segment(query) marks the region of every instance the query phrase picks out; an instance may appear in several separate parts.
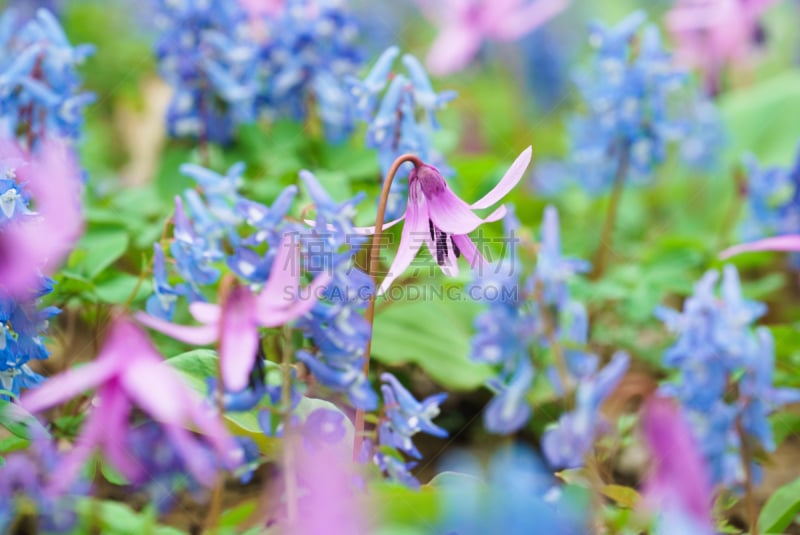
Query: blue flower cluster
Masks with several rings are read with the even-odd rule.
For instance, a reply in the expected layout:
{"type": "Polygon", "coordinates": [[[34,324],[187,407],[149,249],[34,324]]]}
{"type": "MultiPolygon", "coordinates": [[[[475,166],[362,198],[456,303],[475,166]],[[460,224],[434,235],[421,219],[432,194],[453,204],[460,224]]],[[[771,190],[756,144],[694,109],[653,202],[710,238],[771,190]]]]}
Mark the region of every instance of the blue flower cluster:
{"type": "Polygon", "coordinates": [[[584,503],[571,497],[557,482],[532,452],[520,446],[512,446],[500,450],[491,457],[487,470],[483,470],[478,461],[468,454],[461,454],[451,458],[447,464],[440,484],[443,495],[443,512],[435,533],[471,534],[494,533],[516,534],[531,533],[556,533],[566,535],[578,535],[590,532],[584,503]]]}
{"type": "MultiPolygon", "coordinates": [[[[0,399],[6,399],[8,395],[19,396],[21,388],[30,388],[44,379],[29,368],[28,362],[33,359],[39,360],[48,358],[49,353],[44,344],[43,336],[48,326],[48,319],[59,313],[59,309],[53,307],[39,308],[39,298],[52,291],[52,280],[41,276],[39,287],[29,298],[22,300],[14,299],[0,289],[0,391],[0,399]]],[[[29,208],[30,197],[23,187],[25,167],[15,168],[21,162],[7,161],[0,163],[0,172],[4,173],[0,181],[0,232],[23,219],[36,216],[29,208]]]]}
{"type": "Polygon", "coordinates": [[[404,462],[402,454],[421,460],[422,455],[413,443],[413,436],[420,432],[443,438],[448,436],[448,432],[431,421],[440,414],[440,404],[447,398],[447,394],[443,393],[430,396],[419,402],[400,382],[395,376],[389,373],[382,373],[381,378],[382,384],[381,388],[384,400],[383,416],[378,427],[377,447],[369,441],[364,442],[365,451],[361,456],[368,456],[390,478],[412,488],[419,488],[419,483],[410,471],[416,466],[416,462],[404,462]]]}
{"type": "Polygon", "coordinates": [[[747,179],[746,186],[746,195],[747,211],[746,218],[742,226],[742,233],[745,241],[778,235],[800,233],[800,149],[793,165],[788,168],[776,166],[768,167],[761,166],[753,155],[745,156],[744,165],[747,179]]]}
{"type": "MultiPolygon", "coordinates": [[[[220,280],[222,270],[227,268],[249,284],[262,284],[268,277],[282,236],[287,233],[296,235],[300,248],[302,265],[293,267],[309,274],[328,273],[332,279],[314,308],[296,324],[313,343],[313,351],[301,350],[296,355],[323,385],[346,394],[354,406],[368,410],[377,408],[378,399],[362,370],[365,348],[370,332],[369,325],[361,313],[374,289],[371,278],[354,266],[353,256],[362,242],[354,238],[353,220],[359,197],[340,203],[334,202],[310,172],[302,171],[301,176],[315,205],[316,219],[314,228],[286,218],[298,189],[294,186],[286,187],[270,208],[247,198],[239,192],[244,166],[236,163],[224,176],[199,166],[186,164],[180,170],[195,180],[197,188],[188,190],[175,200],[174,237],[169,246],[172,261],[167,263],[163,246],[157,243],[154,247],[154,293],[147,301],[148,314],[165,319],[172,319],[179,296],[190,302],[205,301],[208,290],[220,280]]],[[[254,400],[234,399],[231,403],[258,403],[254,400]]]]}
{"type": "Polygon", "coordinates": [[[237,0],[155,0],[158,27],[162,30],[155,47],[161,74],[175,92],[169,107],[167,119],[170,134],[177,137],[194,137],[205,141],[228,142],[236,125],[253,120],[256,114],[258,48],[250,35],[247,16],[237,0]]]}
{"type": "Polygon", "coordinates": [[[306,270],[312,273],[325,272],[333,277],[326,288],[322,299],[318,301],[307,316],[299,321],[298,325],[311,339],[318,350],[317,356],[305,351],[298,352],[297,357],[308,366],[321,383],[338,391],[347,393],[353,406],[367,410],[377,408],[378,399],[362,369],[365,356],[364,352],[372,330],[362,313],[375,289],[372,280],[366,273],[354,266],[353,256],[365,239],[358,238],[354,229],[353,220],[356,214],[355,206],[362,200],[363,194],[342,203],[334,202],[311,173],[302,170],[301,175],[316,209],[315,225],[312,230],[306,230],[300,235],[306,270]]]}
{"type": "Polygon", "coordinates": [[[589,324],[585,307],[570,296],[568,284],[570,279],[590,269],[587,261],[563,257],[561,249],[558,214],[551,205],[545,210],[535,271],[526,276],[522,273],[516,249],[518,222],[512,213],[505,218],[505,235],[510,248],[495,266],[478,274],[474,284],[484,290],[473,294],[501,296],[496,299],[487,299],[487,307],[474,321],[477,332],[472,341],[472,360],[496,366],[499,373],[487,385],[496,393],[484,412],[484,425],[491,433],[510,434],[522,428],[531,417],[531,408],[527,396],[533,384],[535,372],[532,356],[549,352],[553,360],[546,367],[546,375],[557,395],[567,398],[575,391],[576,409],[563,415],[556,425],[547,430],[544,439],[545,453],[553,466],[580,466],[597,436],[604,430],[598,413],[600,405],[618,383],[628,366],[628,356],[617,354],[606,367],[598,371],[599,357],[587,351],[589,324]]]}
{"type": "Polygon", "coordinates": [[[37,140],[47,137],[78,138],[83,121],[83,108],[94,100],[94,94],[80,91],[80,80],[75,69],[94,51],[91,45],[72,46],[63,30],[53,14],[45,9],[38,9],[35,18],[20,25],[14,10],[6,10],[0,19],[0,124],[4,135],[21,137],[26,141],[29,149],[34,147],[37,140]]]}
{"type": "Polygon", "coordinates": [[[43,429],[33,428],[33,438],[29,450],[12,453],[4,457],[4,461],[0,467],[0,531],[7,533],[15,532],[13,522],[20,510],[28,510],[35,514],[36,529],[45,533],[71,533],[78,520],[76,512],[78,500],[89,493],[90,486],[86,480],[78,479],[64,492],[55,492],[51,487],[52,482],[49,477],[61,461],[56,445],[43,429]],[[24,504],[33,505],[26,508],[24,504]]]}
{"type": "Polygon", "coordinates": [[[664,353],[664,365],[677,372],[675,379],[662,387],[663,392],[679,401],[687,413],[710,469],[713,481],[728,486],[742,484],[745,474],[740,455],[741,437],[736,428],[741,428],[749,440],[770,453],[775,447],[770,425],[766,417],[783,404],[800,401],[800,391],[773,387],[774,349],[771,333],[765,327],[753,328],[753,322],[767,311],[763,304],[746,300],[742,296],[738,274],[732,265],[724,268],[719,297],[716,292],[719,274],[711,270],[696,284],[693,295],[687,299],[681,312],[666,308],[657,309],[656,314],[679,339],[664,353]]]}
{"type": "Polygon", "coordinates": [[[338,141],[350,133],[354,124],[354,113],[344,81],[346,76],[354,74],[363,61],[356,45],[358,27],[355,18],[349,13],[344,0],[287,0],[280,14],[274,18],[266,20],[268,38],[261,51],[260,69],[264,80],[259,98],[261,110],[272,116],[287,116],[297,119],[308,118],[310,107],[314,105],[329,140],[338,141]]]}
{"type": "MultiPolygon", "coordinates": [[[[350,79],[351,93],[359,119],[367,124],[366,146],[376,150],[384,180],[395,158],[406,153],[412,153],[441,170],[446,175],[450,173],[442,158],[433,148],[431,136],[433,131],[439,128],[434,114],[457,96],[452,90],[436,93],[424,68],[414,56],[406,54],[401,59],[408,75],[392,72],[393,65],[400,52],[397,47],[391,47],[382,54],[364,79],[350,79]]],[[[386,209],[387,219],[394,219],[403,214],[407,197],[407,181],[397,180],[393,183],[386,209]]],[[[412,167],[410,163],[405,165],[404,171],[408,173],[412,167]]]]}
{"type": "Polygon", "coordinates": [[[638,32],[646,17],[643,12],[635,12],[614,27],[608,28],[598,23],[591,25],[590,40],[595,52],[588,69],[578,72],[575,79],[586,108],[585,114],[574,117],[569,125],[572,145],[569,162],[559,167],[560,182],[576,181],[591,194],[602,194],[616,181],[625,180],[643,185],[651,180],[654,168],[666,159],[668,146],[679,143],[679,152],[689,167],[705,170],[715,167],[724,139],[720,120],[712,103],[703,99],[698,91],[690,85],[688,75],[673,68],[670,54],[664,50],[657,27],[649,26],[638,32]]]}

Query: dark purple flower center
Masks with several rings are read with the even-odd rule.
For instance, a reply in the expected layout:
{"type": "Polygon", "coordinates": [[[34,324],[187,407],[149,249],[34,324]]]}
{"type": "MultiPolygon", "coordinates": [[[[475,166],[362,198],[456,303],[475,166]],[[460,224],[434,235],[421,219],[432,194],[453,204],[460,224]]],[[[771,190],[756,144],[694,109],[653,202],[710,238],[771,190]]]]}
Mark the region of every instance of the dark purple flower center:
{"type": "Polygon", "coordinates": [[[423,164],[411,172],[409,179],[410,182],[418,181],[420,187],[425,197],[430,198],[438,195],[447,188],[446,182],[439,171],[433,166],[423,164]]]}

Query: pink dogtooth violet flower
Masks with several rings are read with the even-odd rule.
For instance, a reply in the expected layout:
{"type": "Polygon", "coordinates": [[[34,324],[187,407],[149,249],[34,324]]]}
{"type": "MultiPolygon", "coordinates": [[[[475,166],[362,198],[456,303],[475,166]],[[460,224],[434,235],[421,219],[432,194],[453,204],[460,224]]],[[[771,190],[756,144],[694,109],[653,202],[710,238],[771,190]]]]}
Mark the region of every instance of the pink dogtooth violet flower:
{"type": "Polygon", "coordinates": [[[144,331],[128,318],[119,316],[111,324],[110,331],[95,361],[52,377],[41,386],[26,393],[21,400],[22,407],[34,413],[53,407],[92,389],[97,390],[91,408],[73,448],[58,467],[52,478],[58,488],[67,489],[94,450],[100,450],[108,461],[126,478],[134,482],[147,475],[129,450],[127,440],[131,416],[136,406],[161,426],[197,481],[208,486],[214,485],[218,465],[204,453],[203,442],[216,453],[225,467],[233,468],[242,462],[242,451],[217,415],[192,388],[185,383],[178,371],[168,365],[154,347],[144,331]]]}
{"type": "Polygon", "coordinates": [[[789,252],[800,252],[800,235],[782,235],[736,245],[725,250],[719,255],[721,259],[726,259],[743,253],[754,252],[772,251],[789,252]]]}
{"type": "Polygon", "coordinates": [[[31,199],[33,211],[22,214],[6,224],[0,232],[0,286],[12,296],[28,295],[37,289],[40,274],[51,275],[70,252],[81,235],[83,228],[81,201],[82,182],[80,170],[73,156],[65,145],[52,140],[43,140],[36,153],[30,154],[23,151],[14,141],[2,140],[0,144],[0,179],[11,180],[22,186],[31,199]]]}
{"type": "Polygon", "coordinates": [[[767,9],[777,2],[777,0],[678,0],[673,8],[666,16],[666,26],[676,40],[676,60],[683,65],[700,69],[703,73],[708,91],[713,94],[718,92],[723,69],[727,64],[747,62],[754,51],[763,39],[763,31],[759,20],[767,9]]]}
{"type": "Polygon", "coordinates": [[[250,372],[255,362],[259,341],[258,327],[277,327],[298,318],[309,312],[314,305],[321,289],[329,283],[331,276],[327,273],[320,274],[301,293],[299,251],[292,234],[287,233],[283,237],[273,263],[272,270],[260,293],[254,294],[248,287],[235,285],[224,295],[222,305],[202,302],[192,303],[189,307],[190,314],[202,325],[198,326],[179,325],[144,313],[134,315],[140,323],[183,342],[196,345],[206,345],[218,342],[222,380],[226,389],[232,392],[239,392],[247,387],[250,372]]]}
{"type": "Polygon", "coordinates": [[[652,398],[646,403],[642,417],[642,434],[654,462],[643,489],[643,503],[650,510],[658,513],[659,534],[690,533],[697,535],[712,535],[716,533],[713,521],[713,491],[707,466],[690,428],[679,407],[669,400],[661,398],[652,398]]]}
{"type": "Polygon", "coordinates": [[[568,0],[416,0],[424,15],[440,28],[439,34],[435,40],[427,57],[426,62],[431,73],[437,75],[445,75],[454,73],[466,67],[477,54],[484,41],[514,41],[527,34],[562,12],[570,4],[568,0]]]}
{"type": "MultiPolygon", "coordinates": [[[[483,223],[497,221],[503,218],[507,210],[503,204],[484,219],[476,215],[473,210],[485,209],[495,205],[519,183],[531,160],[533,148],[529,147],[520,154],[495,187],[481,199],[470,205],[458,197],[448,186],[447,182],[435,167],[425,164],[415,167],[409,174],[409,195],[405,214],[399,219],[385,223],[383,228],[388,228],[404,220],[404,224],[397,253],[378,291],[378,295],[384,293],[398,276],[410,265],[424,242],[442,270],[451,277],[458,273],[457,260],[462,254],[472,267],[485,266],[485,259],[468,235],[483,223]]],[[[376,227],[358,227],[357,232],[373,235],[376,227]]]]}

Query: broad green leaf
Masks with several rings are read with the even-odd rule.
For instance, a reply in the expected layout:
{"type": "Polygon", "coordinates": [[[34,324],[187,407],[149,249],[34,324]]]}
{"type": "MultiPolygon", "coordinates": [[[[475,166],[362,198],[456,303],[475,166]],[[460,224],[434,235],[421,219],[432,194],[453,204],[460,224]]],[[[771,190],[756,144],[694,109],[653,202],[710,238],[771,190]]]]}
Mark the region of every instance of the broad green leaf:
{"type": "Polygon", "coordinates": [[[758,521],[758,527],[760,532],[774,533],[783,533],[786,529],[800,512],[800,479],[797,479],[777,489],[767,501],[761,511],[758,521]]]}
{"type": "Polygon", "coordinates": [[[129,242],[128,232],[124,229],[117,227],[97,227],[90,228],[77,244],[76,248],[84,253],[80,258],[79,266],[72,266],[74,270],[85,275],[90,279],[94,278],[123,255],[127,249],[129,242]]]}
{"type": "Polygon", "coordinates": [[[133,302],[144,299],[152,293],[152,282],[148,276],[141,280],[140,277],[124,273],[113,273],[108,277],[104,277],[103,281],[98,281],[95,286],[95,293],[101,302],[112,304],[125,304],[133,294],[134,290],[137,291],[133,297],[133,302]]]}
{"type": "Polygon", "coordinates": [[[396,366],[408,363],[417,364],[442,386],[457,390],[469,390],[480,386],[493,375],[491,368],[471,361],[469,357],[473,317],[480,306],[471,301],[447,300],[445,295],[443,299],[435,298],[427,300],[395,302],[376,315],[371,355],[377,360],[388,365],[396,366]]]}
{"type": "Polygon", "coordinates": [[[785,73],[751,86],[733,91],[725,96],[721,102],[723,117],[730,131],[731,141],[730,153],[735,160],[739,159],[743,153],[750,152],[756,154],[763,163],[775,165],[789,165],[793,160],[797,148],[800,120],[800,107],[788,105],[800,92],[800,72],[791,69],[785,73]]]}
{"type": "Polygon", "coordinates": [[[156,535],[179,535],[184,533],[178,529],[157,524],[154,512],[149,507],[139,513],[124,503],[113,501],[103,501],[87,498],[78,502],[77,511],[85,528],[98,529],[102,533],[108,535],[139,535],[145,533],[156,535]]]}
{"type": "Polygon", "coordinates": [[[435,523],[439,513],[439,501],[436,488],[429,486],[424,486],[419,490],[413,490],[398,483],[380,481],[371,486],[371,497],[374,501],[372,505],[380,511],[380,518],[388,525],[394,524],[400,526],[429,526],[435,523]]]}

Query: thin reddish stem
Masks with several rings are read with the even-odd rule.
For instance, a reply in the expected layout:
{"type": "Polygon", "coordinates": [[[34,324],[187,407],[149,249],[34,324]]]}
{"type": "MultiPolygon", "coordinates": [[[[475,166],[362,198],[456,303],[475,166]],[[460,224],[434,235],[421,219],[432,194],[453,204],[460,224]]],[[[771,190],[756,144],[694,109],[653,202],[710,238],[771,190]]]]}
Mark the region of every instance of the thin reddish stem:
{"type": "MultiPolygon", "coordinates": [[[[375,310],[375,302],[378,284],[375,275],[376,260],[379,256],[386,208],[391,186],[400,167],[406,162],[411,162],[417,168],[424,164],[418,157],[412,154],[405,154],[400,156],[394,161],[385,178],[379,200],[374,232],[366,262],[366,268],[375,288],[369,300],[365,316],[370,328],[370,335],[366,343],[363,371],[366,376],[369,371],[372,339],[375,310]]],[[[355,417],[355,428],[353,458],[357,460],[363,443],[365,424],[365,412],[361,409],[357,409],[355,417]]]]}

